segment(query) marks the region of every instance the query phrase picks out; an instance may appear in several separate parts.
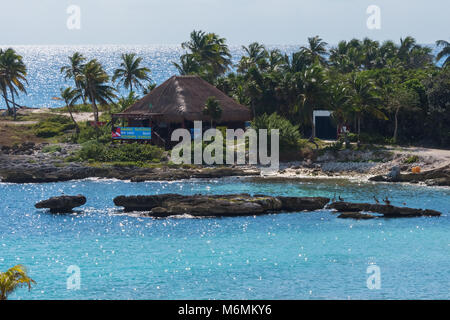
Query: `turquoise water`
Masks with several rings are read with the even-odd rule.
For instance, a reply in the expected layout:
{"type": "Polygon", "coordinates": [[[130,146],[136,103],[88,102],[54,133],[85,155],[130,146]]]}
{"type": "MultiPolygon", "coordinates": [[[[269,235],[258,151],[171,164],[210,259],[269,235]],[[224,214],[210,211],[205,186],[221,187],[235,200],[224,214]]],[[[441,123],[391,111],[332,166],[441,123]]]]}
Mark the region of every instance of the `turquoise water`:
{"type": "Polygon", "coordinates": [[[30,275],[39,283],[30,293],[21,288],[11,299],[385,299],[449,299],[450,269],[450,189],[408,185],[347,182],[336,180],[272,182],[256,182],[249,179],[228,178],[216,180],[134,183],[110,180],[89,180],[44,184],[0,184],[0,271],[19,263],[29,266],[30,275]],[[300,196],[332,196],[335,192],[349,201],[365,201],[376,194],[380,198],[388,195],[397,206],[406,201],[408,206],[440,210],[445,214],[438,218],[380,219],[362,221],[337,219],[335,214],[325,210],[308,213],[304,212],[253,217],[196,219],[187,217],[163,219],[144,218],[122,214],[111,202],[116,195],[154,194],[167,192],[187,194],[202,193],[233,193],[242,192],[300,196]],[[79,215],[54,215],[34,209],[33,203],[61,193],[70,194],[85,194],[88,198],[87,204],[79,209],[79,215]],[[368,265],[378,265],[381,272],[381,290],[369,290],[366,285],[368,265]],[[68,277],[67,268],[72,265],[79,266],[81,273],[81,290],[67,290],[66,282],[68,277]]]}

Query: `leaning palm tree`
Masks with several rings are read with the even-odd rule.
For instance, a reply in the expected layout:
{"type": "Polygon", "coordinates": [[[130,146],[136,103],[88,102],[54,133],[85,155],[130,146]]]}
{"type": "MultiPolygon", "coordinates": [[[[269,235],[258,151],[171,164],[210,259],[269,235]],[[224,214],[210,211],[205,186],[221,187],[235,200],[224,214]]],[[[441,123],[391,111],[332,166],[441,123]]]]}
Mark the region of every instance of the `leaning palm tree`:
{"type": "Polygon", "coordinates": [[[103,104],[112,103],[112,99],[116,98],[115,89],[108,84],[109,80],[109,76],[108,75],[103,68],[103,67],[95,58],[84,65],[80,75],[77,76],[77,81],[80,81],[82,84],[83,92],[84,96],[88,98],[92,105],[95,121],[98,122],[99,120],[99,112],[98,108],[97,103],[103,104]]]}
{"type": "Polygon", "coordinates": [[[16,120],[17,114],[17,105],[15,102],[15,96],[17,96],[19,91],[26,93],[25,84],[28,84],[26,77],[27,73],[27,69],[25,65],[21,56],[16,53],[13,49],[10,48],[0,54],[0,87],[2,90],[5,101],[8,102],[7,90],[8,88],[11,94],[12,109],[14,117],[14,120],[16,120]]]}
{"type": "Polygon", "coordinates": [[[143,88],[144,86],[141,81],[146,81],[150,82],[152,80],[148,74],[150,73],[150,69],[145,67],[141,67],[142,59],[141,57],[136,57],[136,53],[128,53],[121,56],[122,61],[119,68],[115,70],[112,80],[113,82],[117,81],[119,85],[122,85],[131,92],[133,90],[133,86],[136,88],[143,88]]]}
{"type": "Polygon", "coordinates": [[[436,40],[436,45],[440,47],[443,47],[436,57],[436,60],[439,61],[444,58],[445,58],[443,65],[444,66],[449,66],[450,64],[450,44],[448,41],[442,40],[438,40],[437,42],[436,40]]]}
{"type": "Polygon", "coordinates": [[[76,129],[76,133],[79,134],[80,130],[78,124],[74,118],[73,114],[72,109],[76,101],[81,98],[82,95],[80,90],[71,88],[72,87],[68,87],[64,89],[61,88],[60,91],[61,98],[64,100],[71,118],[74,123],[76,129]]]}
{"type": "Polygon", "coordinates": [[[210,118],[210,126],[212,129],[213,125],[213,121],[217,121],[221,118],[222,112],[222,110],[219,101],[214,97],[209,97],[206,101],[205,106],[203,110],[203,114],[209,116],[210,118]]]}
{"type": "MultiPolygon", "coordinates": [[[[70,62],[68,65],[62,67],[60,70],[61,73],[64,74],[64,78],[65,80],[69,79],[73,79],[75,83],[75,86],[77,89],[81,89],[82,83],[79,81],[77,81],[77,77],[81,74],[83,67],[84,63],[86,59],[81,53],[77,52],[75,52],[72,56],[68,57],[70,62]]],[[[85,98],[86,97],[82,97],[84,105],[86,103],[85,98]]]]}
{"type": "Polygon", "coordinates": [[[17,265],[4,272],[0,272],[0,300],[7,300],[9,294],[13,293],[17,289],[27,284],[29,290],[31,290],[31,285],[37,283],[28,276],[26,268],[22,265],[17,265]]]}
{"type": "Polygon", "coordinates": [[[8,111],[9,116],[10,114],[11,116],[13,112],[9,104],[8,93],[8,83],[6,71],[5,69],[1,67],[2,65],[2,60],[4,60],[4,52],[0,47],[0,89],[8,111]]]}

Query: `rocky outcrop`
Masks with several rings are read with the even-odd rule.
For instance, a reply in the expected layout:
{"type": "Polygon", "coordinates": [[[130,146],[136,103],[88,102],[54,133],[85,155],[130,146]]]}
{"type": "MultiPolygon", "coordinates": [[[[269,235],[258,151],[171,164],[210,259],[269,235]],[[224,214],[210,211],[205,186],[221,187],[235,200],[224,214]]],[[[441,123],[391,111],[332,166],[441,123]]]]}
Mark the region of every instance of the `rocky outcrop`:
{"type": "Polygon", "coordinates": [[[325,206],[330,200],[329,198],[321,197],[286,197],[278,196],[277,198],[281,201],[282,205],[282,210],[287,211],[312,211],[321,209],[325,207],[325,206]]]}
{"type": "Polygon", "coordinates": [[[147,215],[160,217],[165,216],[189,214],[195,216],[205,217],[208,216],[220,216],[224,217],[229,216],[258,215],[269,213],[284,212],[310,211],[321,209],[329,202],[329,198],[308,198],[278,197],[259,195],[252,196],[248,194],[214,195],[196,195],[188,196],[176,194],[163,194],[159,195],[137,196],[119,196],[114,199],[114,205],[124,207],[124,211],[145,211],[147,215]]]}
{"type": "Polygon", "coordinates": [[[383,182],[400,182],[417,183],[422,182],[428,185],[433,186],[450,186],[450,166],[444,166],[444,167],[436,169],[425,171],[419,173],[415,173],[399,174],[394,179],[389,175],[385,176],[383,175],[379,175],[369,178],[370,181],[383,182]]]}
{"type": "MultiPolygon", "coordinates": [[[[339,212],[351,213],[370,212],[382,214],[385,218],[402,217],[407,217],[430,216],[439,216],[442,214],[439,212],[434,210],[424,209],[420,209],[404,207],[398,207],[390,205],[363,203],[337,202],[334,202],[327,206],[327,208],[333,209],[339,212]]],[[[350,217],[348,213],[346,217],[350,217]]]]}
{"type": "Polygon", "coordinates": [[[43,208],[50,209],[50,212],[55,213],[69,213],[73,211],[73,208],[78,207],[86,203],[86,197],[80,195],[75,196],[63,196],[53,197],[43,201],[41,201],[35,204],[35,207],[40,209],[43,208]]]}
{"type": "Polygon", "coordinates": [[[37,183],[56,182],[81,179],[92,177],[103,178],[113,178],[123,180],[131,180],[132,182],[155,181],[166,181],[187,179],[194,178],[217,178],[233,176],[251,176],[260,174],[259,170],[244,170],[239,168],[225,167],[192,169],[188,168],[170,168],[166,167],[158,168],[146,168],[117,166],[101,167],[93,167],[72,163],[66,163],[59,167],[55,166],[45,166],[41,165],[38,167],[31,166],[27,167],[25,165],[18,168],[0,168],[0,175],[2,182],[17,183],[37,183]]]}
{"type": "Polygon", "coordinates": [[[338,217],[338,218],[345,219],[352,218],[350,219],[363,220],[378,218],[376,216],[368,214],[366,214],[358,212],[342,212],[338,217]]]}

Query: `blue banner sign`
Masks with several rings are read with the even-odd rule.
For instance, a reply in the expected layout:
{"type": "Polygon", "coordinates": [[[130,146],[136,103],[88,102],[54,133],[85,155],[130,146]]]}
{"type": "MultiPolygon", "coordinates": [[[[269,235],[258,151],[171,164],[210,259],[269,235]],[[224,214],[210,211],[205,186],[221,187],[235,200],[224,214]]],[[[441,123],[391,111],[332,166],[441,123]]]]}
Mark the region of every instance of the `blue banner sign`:
{"type": "Polygon", "coordinates": [[[112,138],[115,139],[120,139],[141,140],[150,140],[151,138],[151,128],[149,127],[116,127],[112,132],[112,138]]]}

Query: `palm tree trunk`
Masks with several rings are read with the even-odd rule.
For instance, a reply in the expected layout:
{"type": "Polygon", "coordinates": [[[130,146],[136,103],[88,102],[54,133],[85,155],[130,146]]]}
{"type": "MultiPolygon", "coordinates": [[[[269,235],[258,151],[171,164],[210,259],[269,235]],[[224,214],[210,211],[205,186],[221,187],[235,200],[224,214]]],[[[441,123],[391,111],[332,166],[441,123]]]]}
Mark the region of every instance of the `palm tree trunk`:
{"type": "Polygon", "coordinates": [[[66,102],[67,107],[71,118],[75,125],[76,129],[76,134],[78,135],[80,133],[80,129],[76,121],[73,116],[72,110],[72,106],[68,103],[66,102]]]}
{"type": "Polygon", "coordinates": [[[82,85],[80,81],[76,81],[75,79],[75,86],[79,91],[80,89],[81,94],[81,98],[83,102],[84,105],[86,105],[86,97],[83,91],[84,91],[82,85]]]}
{"type": "Polygon", "coordinates": [[[393,138],[394,143],[398,142],[397,141],[398,129],[398,115],[400,107],[399,109],[399,106],[396,110],[395,115],[395,124],[393,138]]]}
{"type": "Polygon", "coordinates": [[[12,96],[13,110],[14,121],[16,121],[17,115],[17,108],[15,102],[14,92],[11,92],[12,96]]]}
{"type": "Polygon", "coordinates": [[[98,108],[96,104],[94,96],[91,90],[90,94],[90,98],[92,105],[94,116],[95,122],[98,122],[99,120],[98,112],[98,108]]]}
{"type": "Polygon", "coordinates": [[[359,114],[357,117],[358,134],[358,139],[357,144],[359,147],[361,143],[360,139],[361,125],[361,117],[359,114]]]}
{"type": "Polygon", "coordinates": [[[313,142],[316,136],[315,129],[314,116],[312,112],[311,116],[310,121],[311,119],[311,126],[312,130],[311,135],[309,139],[310,142],[313,142]]]}
{"type": "Polygon", "coordinates": [[[9,105],[7,94],[7,91],[5,90],[3,90],[3,96],[7,107],[8,113],[8,115],[11,115],[12,113],[12,111],[9,105]]]}

